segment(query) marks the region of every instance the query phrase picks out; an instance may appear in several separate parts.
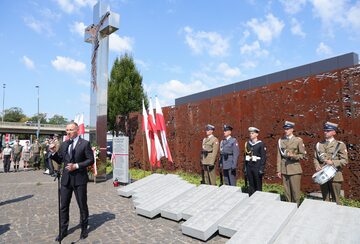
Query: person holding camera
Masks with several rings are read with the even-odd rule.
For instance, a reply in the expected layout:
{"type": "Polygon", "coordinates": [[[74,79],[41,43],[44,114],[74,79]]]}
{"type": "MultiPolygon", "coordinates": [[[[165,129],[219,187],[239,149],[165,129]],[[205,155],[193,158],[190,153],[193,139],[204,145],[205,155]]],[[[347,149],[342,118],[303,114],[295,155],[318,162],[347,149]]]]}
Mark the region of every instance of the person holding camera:
{"type": "Polygon", "coordinates": [[[87,202],[87,184],[88,180],[87,167],[92,165],[94,162],[94,155],[89,142],[79,137],[78,132],[78,124],[74,122],[70,122],[66,127],[66,132],[69,139],[63,143],[61,145],[58,151],[56,151],[56,144],[51,144],[49,147],[50,152],[52,153],[50,157],[59,164],[64,163],[64,170],[61,178],[60,199],[60,216],[61,228],[59,236],[54,241],[60,241],[68,235],[69,215],[69,210],[72,194],[74,192],[80,211],[80,218],[81,230],[80,239],[85,239],[88,235],[87,229],[88,227],[88,220],[89,214],[87,202]]]}

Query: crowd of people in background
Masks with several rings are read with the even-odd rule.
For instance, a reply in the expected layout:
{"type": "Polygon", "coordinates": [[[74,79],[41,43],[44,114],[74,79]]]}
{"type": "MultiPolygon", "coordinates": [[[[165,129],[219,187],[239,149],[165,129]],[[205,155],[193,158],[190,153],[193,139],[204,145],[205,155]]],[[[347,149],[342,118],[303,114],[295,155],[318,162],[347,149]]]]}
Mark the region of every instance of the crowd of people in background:
{"type": "Polygon", "coordinates": [[[52,137],[46,138],[41,144],[38,139],[35,139],[31,145],[30,140],[25,140],[25,142],[21,144],[18,138],[12,145],[7,142],[1,152],[0,157],[3,162],[4,173],[16,172],[20,172],[20,161],[23,160],[23,171],[34,170],[38,170],[45,169],[44,174],[52,175],[55,172],[53,171],[58,169],[58,165],[51,160],[50,157],[49,145],[52,144],[56,145],[56,150],[58,150],[60,146],[59,136],[55,133],[52,137]],[[13,161],[13,170],[11,170],[11,164],[13,161]]]}

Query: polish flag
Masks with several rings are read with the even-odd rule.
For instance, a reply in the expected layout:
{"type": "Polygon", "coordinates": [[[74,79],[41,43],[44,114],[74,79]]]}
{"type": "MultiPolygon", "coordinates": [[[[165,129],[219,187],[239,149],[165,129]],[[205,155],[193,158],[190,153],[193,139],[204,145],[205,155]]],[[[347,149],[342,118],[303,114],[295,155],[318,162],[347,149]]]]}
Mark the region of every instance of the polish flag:
{"type": "Polygon", "coordinates": [[[161,107],[159,101],[157,97],[155,97],[156,109],[156,116],[157,126],[160,131],[160,133],[164,149],[165,157],[167,157],[169,162],[173,162],[170,150],[167,142],[166,133],[166,127],[164,118],[161,107]]]}
{"type": "Polygon", "coordinates": [[[84,135],[85,133],[84,119],[84,115],[82,113],[80,116],[79,114],[78,122],[79,123],[77,123],[79,127],[77,128],[79,128],[78,133],[80,135],[84,135]]]}
{"type": "Polygon", "coordinates": [[[148,117],[146,109],[145,110],[144,99],[142,102],[143,111],[142,114],[142,129],[145,133],[146,140],[148,153],[149,159],[151,163],[151,145],[149,135],[148,117]]]}
{"type": "Polygon", "coordinates": [[[150,138],[152,143],[151,148],[151,161],[153,164],[154,166],[157,161],[157,166],[160,167],[160,161],[161,157],[165,156],[164,152],[159,139],[158,136],[157,131],[158,129],[156,125],[155,120],[154,111],[151,99],[149,101],[149,111],[148,118],[150,130],[150,138]]]}

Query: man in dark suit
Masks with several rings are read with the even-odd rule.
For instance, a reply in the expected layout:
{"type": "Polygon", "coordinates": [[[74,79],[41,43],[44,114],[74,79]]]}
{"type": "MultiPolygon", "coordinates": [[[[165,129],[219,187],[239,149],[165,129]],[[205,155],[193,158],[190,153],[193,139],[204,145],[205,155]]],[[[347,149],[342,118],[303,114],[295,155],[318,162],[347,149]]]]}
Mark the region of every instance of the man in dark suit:
{"type": "Polygon", "coordinates": [[[66,127],[66,132],[69,140],[61,144],[61,146],[57,152],[55,148],[55,144],[50,145],[50,150],[52,153],[51,158],[59,164],[64,163],[64,170],[61,179],[61,195],[60,212],[61,230],[59,235],[56,239],[56,241],[61,241],[67,234],[69,222],[69,209],[72,193],[74,192],[80,211],[81,234],[79,239],[84,239],[88,236],[87,229],[89,212],[88,214],[87,195],[87,184],[88,180],[87,167],[92,165],[94,162],[93,152],[89,142],[83,139],[78,136],[78,126],[75,122],[71,122],[66,127]]]}

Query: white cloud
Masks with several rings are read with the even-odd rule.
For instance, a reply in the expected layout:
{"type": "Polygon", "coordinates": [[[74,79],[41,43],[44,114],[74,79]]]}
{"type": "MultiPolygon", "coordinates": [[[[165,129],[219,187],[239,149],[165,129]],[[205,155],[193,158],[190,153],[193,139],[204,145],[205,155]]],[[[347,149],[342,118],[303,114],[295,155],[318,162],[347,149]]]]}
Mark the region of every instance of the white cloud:
{"type": "Polygon", "coordinates": [[[165,97],[167,101],[168,99],[168,103],[173,99],[191,94],[202,91],[207,89],[207,87],[200,81],[195,81],[191,83],[184,83],[180,81],[176,80],[171,80],[169,81],[159,85],[158,89],[159,95],[160,93],[164,99],[165,97]]]}
{"type": "Polygon", "coordinates": [[[229,64],[222,62],[224,63],[220,63],[217,68],[216,71],[220,73],[226,77],[230,78],[239,77],[241,74],[240,69],[237,67],[233,67],[233,68],[228,65],[229,64]]]}
{"type": "Polygon", "coordinates": [[[259,41],[254,41],[253,43],[249,45],[247,44],[242,45],[240,49],[241,54],[245,54],[254,55],[257,57],[263,57],[268,56],[269,52],[265,49],[262,49],[260,45],[259,41]]]}
{"type": "Polygon", "coordinates": [[[110,35],[109,44],[109,48],[111,51],[118,52],[131,52],[133,49],[134,41],[132,38],[124,36],[125,37],[121,37],[115,33],[114,33],[110,35]]]}
{"type": "Polygon", "coordinates": [[[246,68],[244,69],[249,69],[256,68],[257,66],[256,62],[248,60],[249,61],[246,61],[240,64],[240,66],[246,68]]]}
{"type": "Polygon", "coordinates": [[[83,22],[79,22],[75,21],[70,27],[70,32],[72,33],[76,33],[81,36],[83,37],[84,35],[86,26],[85,25],[83,22]]]}
{"type": "Polygon", "coordinates": [[[31,70],[36,68],[35,67],[34,63],[31,59],[26,56],[24,56],[21,58],[21,61],[26,67],[27,68],[31,70]]]}
{"type": "Polygon", "coordinates": [[[290,14],[295,14],[301,11],[306,4],[306,0],[280,0],[280,1],[284,8],[285,12],[289,13],[290,14]]]}
{"type": "Polygon", "coordinates": [[[226,56],[229,48],[229,41],[221,36],[221,35],[215,32],[208,32],[202,31],[194,32],[191,27],[186,27],[183,29],[185,32],[185,42],[191,49],[195,54],[201,54],[206,51],[210,56],[226,56]]]}
{"type": "Polygon", "coordinates": [[[46,33],[49,37],[49,35],[53,35],[53,32],[51,28],[50,27],[49,23],[46,21],[42,21],[38,20],[31,16],[29,17],[24,17],[24,21],[27,26],[36,32],[41,34],[42,33],[46,33]]]}
{"type": "Polygon", "coordinates": [[[331,48],[322,42],[321,42],[318,47],[317,46],[316,52],[318,55],[327,56],[332,54],[332,52],[331,48]]]}
{"type": "Polygon", "coordinates": [[[61,18],[61,14],[59,13],[57,13],[53,11],[48,8],[43,8],[45,9],[40,9],[39,11],[41,15],[48,19],[53,21],[57,21],[61,18]]]}
{"type": "Polygon", "coordinates": [[[347,17],[348,25],[353,27],[356,30],[360,30],[360,1],[358,1],[356,5],[351,7],[347,13],[347,17]]]}
{"type": "Polygon", "coordinates": [[[258,39],[264,42],[271,43],[272,39],[278,37],[281,33],[285,25],[283,22],[271,14],[266,15],[266,20],[262,21],[255,18],[252,19],[245,24],[250,27],[255,34],[257,35],[258,39]]]}
{"type": "Polygon", "coordinates": [[[79,61],[77,61],[68,57],[57,56],[55,60],[51,61],[52,64],[55,69],[59,71],[74,72],[81,72],[85,71],[86,67],[87,66],[83,63],[79,61]]]}
{"type": "Polygon", "coordinates": [[[291,21],[291,30],[292,34],[300,36],[304,38],[306,37],[306,35],[303,31],[301,25],[297,20],[298,19],[292,18],[291,21]]]}
{"type": "Polygon", "coordinates": [[[145,70],[149,70],[150,64],[144,61],[139,59],[135,59],[135,63],[140,66],[145,70]]]}
{"type": "Polygon", "coordinates": [[[322,28],[325,33],[326,34],[331,37],[336,37],[334,32],[338,29],[342,29],[347,30],[350,36],[358,37],[360,32],[360,1],[336,0],[309,0],[312,4],[313,10],[313,15],[321,20],[322,28]]]}
{"type": "Polygon", "coordinates": [[[96,3],[96,0],[56,0],[56,1],[61,9],[65,12],[69,14],[70,14],[78,10],[83,7],[85,7],[87,6],[92,8],[96,3]]]}

